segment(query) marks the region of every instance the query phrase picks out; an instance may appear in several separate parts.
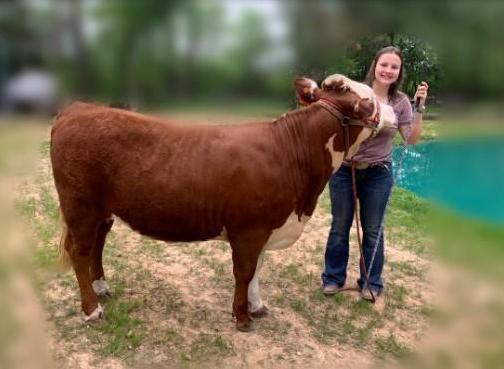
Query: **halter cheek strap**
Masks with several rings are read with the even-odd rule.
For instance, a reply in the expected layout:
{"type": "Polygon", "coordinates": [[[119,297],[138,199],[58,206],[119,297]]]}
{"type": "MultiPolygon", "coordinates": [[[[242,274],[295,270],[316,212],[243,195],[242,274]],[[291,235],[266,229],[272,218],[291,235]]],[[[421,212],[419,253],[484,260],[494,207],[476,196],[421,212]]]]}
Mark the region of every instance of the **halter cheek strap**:
{"type": "Polygon", "coordinates": [[[332,115],[339,120],[340,124],[344,127],[345,133],[345,144],[346,148],[345,157],[348,149],[348,126],[352,125],[357,126],[361,126],[366,127],[372,129],[371,139],[377,134],[378,130],[378,124],[380,120],[380,114],[381,112],[380,105],[374,97],[374,105],[376,108],[375,114],[370,118],[366,120],[358,119],[353,119],[339,111],[336,105],[327,99],[321,98],[316,103],[318,104],[332,115]]]}

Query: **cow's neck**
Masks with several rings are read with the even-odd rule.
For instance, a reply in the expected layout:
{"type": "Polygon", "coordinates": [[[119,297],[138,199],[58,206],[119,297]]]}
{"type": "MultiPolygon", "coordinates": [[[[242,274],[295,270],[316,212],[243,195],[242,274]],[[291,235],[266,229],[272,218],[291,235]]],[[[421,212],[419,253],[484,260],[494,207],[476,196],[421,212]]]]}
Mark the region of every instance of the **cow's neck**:
{"type": "Polygon", "coordinates": [[[287,161],[288,168],[291,168],[288,180],[298,196],[298,203],[296,207],[296,213],[300,216],[304,214],[309,216],[313,213],[318,197],[323,190],[333,171],[334,157],[329,151],[328,147],[341,146],[343,151],[337,154],[342,162],[344,154],[344,139],[341,126],[328,112],[316,105],[294,111],[285,115],[273,124],[274,134],[279,147],[283,152],[283,160],[287,161]]]}

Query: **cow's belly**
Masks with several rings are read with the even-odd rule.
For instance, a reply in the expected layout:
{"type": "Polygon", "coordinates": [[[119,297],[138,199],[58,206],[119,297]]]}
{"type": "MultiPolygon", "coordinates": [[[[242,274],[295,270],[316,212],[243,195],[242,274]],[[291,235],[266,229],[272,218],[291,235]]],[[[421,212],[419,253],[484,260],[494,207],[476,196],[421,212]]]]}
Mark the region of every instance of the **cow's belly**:
{"type": "Polygon", "coordinates": [[[302,233],[305,225],[310,217],[303,215],[299,221],[297,214],[293,211],[282,226],[276,229],[274,229],[264,247],[264,250],[279,250],[287,248],[294,244],[298,239],[302,233]]]}
{"type": "Polygon", "coordinates": [[[193,214],[193,216],[185,215],[178,216],[173,214],[169,211],[153,211],[156,209],[149,209],[151,210],[119,212],[113,211],[113,214],[129,225],[129,227],[143,235],[167,242],[188,242],[209,240],[219,235],[221,227],[218,225],[211,225],[204,221],[197,214],[193,214]]]}

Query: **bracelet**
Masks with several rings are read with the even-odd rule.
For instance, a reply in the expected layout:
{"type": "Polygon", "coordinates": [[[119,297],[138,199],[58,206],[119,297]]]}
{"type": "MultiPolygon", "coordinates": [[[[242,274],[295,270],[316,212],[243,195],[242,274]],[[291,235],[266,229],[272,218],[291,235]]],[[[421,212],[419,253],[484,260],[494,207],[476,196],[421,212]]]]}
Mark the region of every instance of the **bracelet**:
{"type": "Polygon", "coordinates": [[[415,110],[415,112],[422,114],[424,113],[426,109],[425,105],[420,105],[422,106],[418,106],[415,110]]]}

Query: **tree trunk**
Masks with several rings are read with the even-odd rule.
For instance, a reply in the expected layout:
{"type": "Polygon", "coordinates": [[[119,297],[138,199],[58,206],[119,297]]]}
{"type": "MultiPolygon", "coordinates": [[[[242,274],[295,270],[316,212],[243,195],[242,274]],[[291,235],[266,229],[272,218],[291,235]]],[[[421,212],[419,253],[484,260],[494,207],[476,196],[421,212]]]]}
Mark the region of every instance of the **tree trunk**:
{"type": "Polygon", "coordinates": [[[78,92],[85,95],[89,95],[92,91],[94,79],[91,70],[89,60],[89,56],[83,29],[82,0],[73,0],[69,2],[70,6],[70,12],[67,26],[73,42],[74,50],[74,72],[76,84],[76,88],[78,92]]]}

